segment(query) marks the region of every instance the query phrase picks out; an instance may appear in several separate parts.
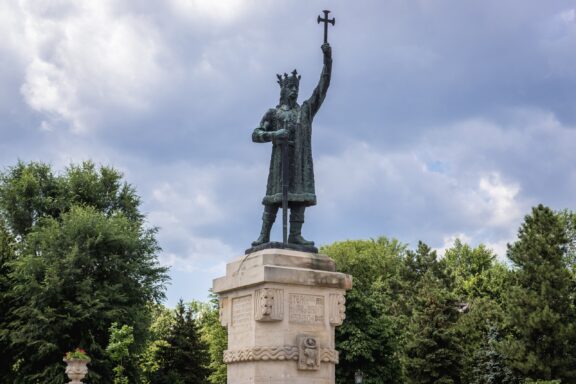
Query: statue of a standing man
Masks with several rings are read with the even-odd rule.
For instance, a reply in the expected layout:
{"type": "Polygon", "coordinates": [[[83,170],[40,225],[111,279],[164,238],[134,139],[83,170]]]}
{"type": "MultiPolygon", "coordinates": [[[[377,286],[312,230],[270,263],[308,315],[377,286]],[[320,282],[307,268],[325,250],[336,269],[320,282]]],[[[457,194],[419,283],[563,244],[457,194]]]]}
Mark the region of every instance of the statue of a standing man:
{"type": "Polygon", "coordinates": [[[282,161],[282,146],[286,144],[288,163],[288,188],[287,199],[290,212],[290,227],[288,243],[303,246],[313,246],[314,242],[306,240],[302,237],[301,231],[304,220],[305,207],[316,205],[316,201],[311,143],[312,122],[326,95],[331,79],[332,58],[330,45],[326,41],[321,47],[323,54],[323,67],[320,79],[310,98],[301,105],[297,103],[300,77],[294,69],[291,75],[278,76],[278,82],[281,88],[280,97],[280,103],[274,108],[269,109],[263,117],[259,126],[253,131],[252,140],[257,143],[272,142],[272,152],[266,194],[262,201],[264,208],[261,233],[257,240],[253,241],[252,246],[257,246],[270,241],[270,232],[283,198],[282,161]]]}

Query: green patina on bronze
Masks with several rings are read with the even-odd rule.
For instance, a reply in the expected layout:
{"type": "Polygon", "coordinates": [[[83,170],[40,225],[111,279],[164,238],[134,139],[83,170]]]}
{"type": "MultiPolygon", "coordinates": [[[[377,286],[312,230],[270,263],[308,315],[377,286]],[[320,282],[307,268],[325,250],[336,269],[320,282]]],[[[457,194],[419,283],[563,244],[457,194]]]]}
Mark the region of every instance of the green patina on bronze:
{"type": "Polygon", "coordinates": [[[311,142],[312,134],[312,123],[325,98],[331,80],[332,58],[331,48],[327,41],[327,23],[334,24],[334,19],[328,20],[328,11],[324,11],[325,18],[318,17],[318,23],[323,22],[325,26],[324,43],[321,47],[323,54],[323,67],[319,81],[311,96],[300,105],[297,102],[300,77],[295,69],[291,74],[277,75],[281,90],[279,104],[265,113],[259,125],[252,133],[252,140],[256,143],[272,142],[272,151],[266,193],[262,201],[264,209],[262,228],[259,238],[252,243],[253,247],[246,252],[271,246],[277,246],[282,243],[270,243],[270,231],[283,200],[282,146],[285,146],[287,152],[286,157],[288,161],[286,182],[288,187],[285,199],[290,210],[290,235],[287,242],[282,245],[283,248],[293,248],[317,252],[313,242],[305,240],[301,234],[305,208],[316,204],[316,200],[311,142]]]}

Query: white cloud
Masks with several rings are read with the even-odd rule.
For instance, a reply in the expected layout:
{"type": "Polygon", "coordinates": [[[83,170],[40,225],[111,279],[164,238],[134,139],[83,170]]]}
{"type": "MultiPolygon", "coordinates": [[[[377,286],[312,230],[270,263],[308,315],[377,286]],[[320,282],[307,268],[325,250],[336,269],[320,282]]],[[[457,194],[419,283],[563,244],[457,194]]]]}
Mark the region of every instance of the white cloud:
{"type": "MultiPolygon", "coordinates": [[[[160,262],[162,265],[169,266],[179,271],[207,273],[215,277],[225,274],[225,268],[226,262],[237,256],[230,247],[218,239],[210,238],[188,237],[187,247],[183,250],[178,250],[178,252],[162,252],[160,255],[160,262]]],[[[162,241],[162,235],[159,240],[162,241]]]]}
{"type": "Polygon", "coordinates": [[[25,78],[21,88],[23,96],[31,108],[43,114],[46,122],[58,126],[64,123],[78,134],[94,128],[94,121],[102,118],[103,108],[121,108],[125,110],[141,111],[147,107],[154,87],[164,75],[164,70],[159,63],[159,57],[163,55],[161,39],[154,26],[146,18],[120,12],[112,1],[102,1],[77,3],[70,0],[61,0],[54,2],[22,1],[19,9],[11,11],[21,16],[18,23],[10,23],[10,35],[19,35],[20,42],[25,48],[22,53],[26,69],[25,78]]]}
{"type": "Polygon", "coordinates": [[[517,221],[521,217],[523,212],[516,199],[520,189],[517,184],[505,184],[498,173],[494,172],[487,176],[481,177],[479,184],[480,190],[485,197],[486,211],[491,212],[491,216],[486,225],[493,225],[497,226],[508,227],[517,221]]]}
{"type": "Polygon", "coordinates": [[[453,247],[456,240],[460,240],[464,244],[470,244],[473,239],[469,236],[463,233],[453,233],[455,234],[450,234],[443,237],[441,246],[435,249],[439,257],[443,257],[446,251],[447,250],[453,247]]]}
{"type": "Polygon", "coordinates": [[[228,0],[224,1],[204,0],[170,0],[170,4],[175,14],[179,16],[184,16],[191,19],[204,22],[208,20],[211,22],[224,23],[230,23],[246,13],[247,9],[253,2],[246,0],[228,0]]]}

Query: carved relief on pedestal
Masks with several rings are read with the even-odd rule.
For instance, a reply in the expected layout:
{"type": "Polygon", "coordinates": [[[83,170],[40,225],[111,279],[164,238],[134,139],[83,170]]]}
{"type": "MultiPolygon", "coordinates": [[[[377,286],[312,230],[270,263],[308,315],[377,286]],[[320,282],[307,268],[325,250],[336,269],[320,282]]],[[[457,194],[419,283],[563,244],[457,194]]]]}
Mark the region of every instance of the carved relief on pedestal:
{"type": "Polygon", "coordinates": [[[219,300],[219,317],[221,325],[227,328],[230,322],[230,308],[229,301],[228,297],[220,297],[219,300]]]}
{"type": "Polygon", "coordinates": [[[283,319],[284,310],[283,291],[282,289],[266,288],[255,290],[255,320],[260,321],[279,321],[283,319]]]}
{"type": "Polygon", "coordinates": [[[346,308],[345,306],[346,300],[343,294],[338,293],[336,294],[329,294],[329,320],[331,325],[337,326],[341,325],[346,317],[345,312],[346,308]]]}
{"type": "Polygon", "coordinates": [[[320,367],[320,350],[317,339],[315,337],[306,335],[299,335],[298,338],[299,355],[298,360],[298,370],[318,370],[320,367]]]}
{"type": "MultiPolygon", "coordinates": [[[[226,364],[259,361],[278,361],[291,360],[298,361],[300,356],[300,346],[258,346],[254,347],[246,348],[235,350],[225,350],[223,359],[226,364]]],[[[339,354],[337,350],[319,347],[318,350],[320,362],[327,363],[338,364],[339,360],[339,354]]]]}

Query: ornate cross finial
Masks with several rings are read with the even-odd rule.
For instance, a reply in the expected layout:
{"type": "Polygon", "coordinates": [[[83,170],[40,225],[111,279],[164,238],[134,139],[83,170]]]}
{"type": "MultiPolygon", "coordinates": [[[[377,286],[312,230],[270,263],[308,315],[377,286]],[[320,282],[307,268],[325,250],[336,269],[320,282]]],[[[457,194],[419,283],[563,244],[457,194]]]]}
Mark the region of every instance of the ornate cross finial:
{"type": "Polygon", "coordinates": [[[327,44],[328,27],[328,23],[332,24],[334,27],[335,23],[335,18],[329,19],[327,15],[331,12],[328,10],[323,10],[324,15],[324,19],[319,15],[317,19],[318,24],[319,23],[323,22],[324,24],[324,44],[327,44]]]}

